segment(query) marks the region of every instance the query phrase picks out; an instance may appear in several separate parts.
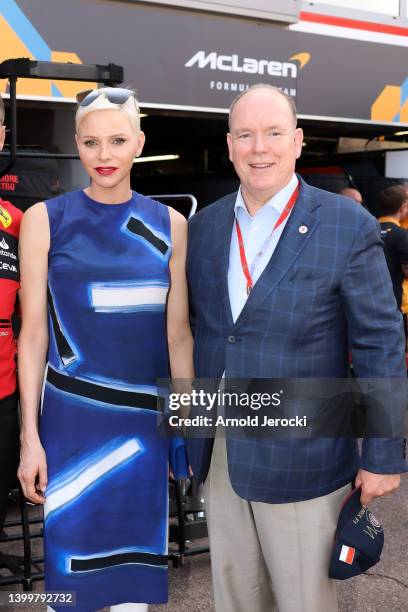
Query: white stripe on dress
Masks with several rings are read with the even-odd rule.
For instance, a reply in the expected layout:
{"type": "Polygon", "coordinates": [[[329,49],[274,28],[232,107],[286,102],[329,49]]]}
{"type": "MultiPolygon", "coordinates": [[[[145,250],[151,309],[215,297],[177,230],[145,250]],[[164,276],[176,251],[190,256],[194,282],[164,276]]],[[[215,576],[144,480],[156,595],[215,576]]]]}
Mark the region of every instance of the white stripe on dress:
{"type": "Polygon", "coordinates": [[[168,286],[163,284],[151,285],[139,285],[97,284],[93,284],[91,287],[92,306],[96,312],[131,312],[141,310],[162,310],[165,306],[168,290],[168,286]]]}
{"type": "MultiPolygon", "coordinates": [[[[98,480],[108,472],[119,465],[119,464],[140,452],[141,447],[136,439],[132,439],[127,442],[97,461],[92,465],[77,476],[74,480],[63,486],[46,496],[46,501],[44,507],[44,519],[53,511],[65,505],[78,497],[92,484],[98,480]]],[[[92,463],[92,457],[90,457],[88,462],[92,463]]]]}

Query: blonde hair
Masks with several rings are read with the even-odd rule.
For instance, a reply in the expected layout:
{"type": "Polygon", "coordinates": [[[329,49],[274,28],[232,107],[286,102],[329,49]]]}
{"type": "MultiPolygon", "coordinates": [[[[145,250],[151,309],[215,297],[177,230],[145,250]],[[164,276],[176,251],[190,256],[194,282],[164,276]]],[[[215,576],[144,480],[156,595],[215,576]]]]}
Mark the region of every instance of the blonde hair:
{"type": "Polygon", "coordinates": [[[131,93],[125,102],[121,104],[111,102],[108,97],[104,93],[104,87],[97,90],[99,94],[89,105],[85,106],[78,105],[75,118],[75,124],[77,133],[80,124],[89,113],[100,110],[116,110],[125,113],[138,133],[140,130],[140,113],[139,104],[134,92],[129,90],[131,93]]]}

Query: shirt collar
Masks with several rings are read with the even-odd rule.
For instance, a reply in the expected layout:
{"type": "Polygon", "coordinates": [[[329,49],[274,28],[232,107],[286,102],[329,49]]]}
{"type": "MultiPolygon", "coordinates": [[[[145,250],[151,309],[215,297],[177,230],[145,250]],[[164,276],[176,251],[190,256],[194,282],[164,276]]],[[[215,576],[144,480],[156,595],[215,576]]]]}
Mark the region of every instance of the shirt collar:
{"type": "MultiPolygon", "coordinates": [[[[282,189],[268,200],[260,210],[262,210],[266,207],[273,208],[278,214],[282,213],[292,194],[296,187],[298,180],[294,172],[288,184],[282,189]]],[[[242,195],[241,185],[237,194],[237,195],[234,207],[235,214],[238,214],[239,209],[243,209],[248,214],[247,208],[242,195]]]]}
{"type": "Polygon", "coordinates": [[[390,216],[382,216],[377,220],[381,223],[392,223],[400,227],[401,225],[400,221],[394,217],[390,216]]]}

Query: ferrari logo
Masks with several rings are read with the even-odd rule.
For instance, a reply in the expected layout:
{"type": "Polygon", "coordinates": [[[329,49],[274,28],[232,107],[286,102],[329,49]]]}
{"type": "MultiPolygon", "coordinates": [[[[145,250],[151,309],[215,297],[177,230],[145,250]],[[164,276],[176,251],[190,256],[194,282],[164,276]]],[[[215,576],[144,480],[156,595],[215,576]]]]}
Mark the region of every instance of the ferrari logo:
{"type": "Polygon", "coordinates": [[[8,211],[0,205],[0,221],[4,228],[8,228],[11,224],[12,220],[12,218],[8,211]]]}

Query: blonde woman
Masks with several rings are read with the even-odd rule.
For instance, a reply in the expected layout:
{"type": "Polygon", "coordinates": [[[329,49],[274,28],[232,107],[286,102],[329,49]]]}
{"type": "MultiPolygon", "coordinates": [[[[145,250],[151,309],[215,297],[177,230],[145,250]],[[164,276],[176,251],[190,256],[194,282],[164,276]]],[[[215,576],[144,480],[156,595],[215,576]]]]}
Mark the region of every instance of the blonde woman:
{"type": "MultiPolygon", "coordinates": [[[[146,604],[167,602],[167,523],[168,441],[156,434],[157,377],[186,378],[192,376],[192,340],[188,322],[187,294],[185,276],[186,222],[179,213],[130,189],[130,174],[134,158],[141,153],[145,138],[140,128],[139,109],[133,90],[104,87],[81,96],[76,115],[76,141],[82,163],[90,177],[90,187],[34,205],[27,213],[21,231],[21,258],[23,325],[20,340],[20,376],[22,411],[22,453],[19,475],[26,497],[37,503],[45,503],[45,567],[47,591],[76,591],[76,609],[83,612],[118,605],[134,610],[146,610],[146,604]],[[40,427],[37,431],[37,414],[46,363],[48,360],[40,427]]],[[[58,610],[58,602],[49,605],[58,610]]]]}

